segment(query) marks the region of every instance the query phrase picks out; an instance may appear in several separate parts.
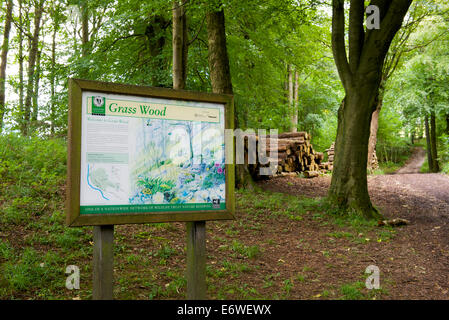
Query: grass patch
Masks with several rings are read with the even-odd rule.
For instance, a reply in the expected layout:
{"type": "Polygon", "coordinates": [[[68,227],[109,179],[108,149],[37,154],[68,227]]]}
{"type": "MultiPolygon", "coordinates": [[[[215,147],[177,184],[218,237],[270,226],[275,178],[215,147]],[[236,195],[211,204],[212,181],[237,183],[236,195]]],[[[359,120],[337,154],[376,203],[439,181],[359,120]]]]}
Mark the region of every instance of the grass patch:
{"type": "Polygon", "coordinates": [[[358,282],[344,284],[340,286],[339,291],[340,295],[339,299],[344,300],[375,300],[380,298],[384,295],[388,295],[388,291],[382,288],[376,289],[372,289],[370,290],[366,288],[365,283],[361,281],[356,281],[358,282]]]}

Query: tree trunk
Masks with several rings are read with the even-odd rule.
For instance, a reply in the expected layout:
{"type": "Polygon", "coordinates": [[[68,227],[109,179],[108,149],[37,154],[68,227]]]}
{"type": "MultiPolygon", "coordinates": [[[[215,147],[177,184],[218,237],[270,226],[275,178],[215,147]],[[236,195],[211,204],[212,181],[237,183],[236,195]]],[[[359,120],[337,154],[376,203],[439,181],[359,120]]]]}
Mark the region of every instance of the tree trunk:
{"type": "Polygon", "coordinates": [[[429,125],[429,119],[427,115],[425,117],[425,132],[426,138],[427,154],[429,170],[430,172],[434,172],[434,166],[433,168],[434,163],[432,154],[431,139],[429,125]]]}
{"type": "MultiPolygon", "coordinates": [[[[233,94],[233,91],[231,77],[227,50],[225,28],[225,19],[222,7],[219,11],[209,11],[206,13],[206,17],[208,37],[208,41],[209,57],[208,55],[211,82],[212,86],[212,91],[216,93],[233,94]]],[[[235,119],[237,127],[238,126],[237,119],[235,119]]]]}
{"type": "Polygon", "coordinates": [[[35,71],[35,67],[38,50],[38,46],[40,29],[41,25],[40,25],[43,9],[43,1],[38,2],[40,3],[36,3],[34,21],[34,31],[29,53],[28,68],[28,80],[26,92],[24,114],[24,121],[22,126],[21,131],[24,136],[28,135],[28,127],[30,123],[31,109],[32,100],[34,83],[35,71]]]}
{"type": "Polygon", "coordinates": [[[51,121],[50,127],[51,135],[54,135],[55,131],[55,120],[56,116],[55,103],[56,96],[55,98],[56,76],[56,36],[58,28],[55,21],[54,23],[54,28],[52,36],[51,58],[51,62],[50,85],[51,96],[50,109],[50,123],[51,121]]]}
{"type": "Polygon", "coordinates": [[[82,34],[82,56],[85,57],[88,55],[89,51],[89,18],[88,3],[89,2],[85,1],[81,8],[81,14],[82,34]]]}
{"type": "Polygon", "coordinates": [[[295,74],[293,100],[293,107],[292,126],[292,132],[297,132],[298,120],[299,91],[299,74],[297,70],[295,70],[295,74]]]}
{"type": "MultiPolygon", "coordinates": [[[[209,63],[209,69],[213,93],[233,94],[233,92],[229,62],[227,50],[225,28],[225,20],[223,8],[221,7],[217,10],[209,10],[206,14],[207,31],[208,35],[209,63]]],[[[252,188],[253,181],[249,172],[246,164],[236,164],[236,188],[245,187],[252,188]]],[[[237,113],[235,110],[234,115],[234,120],[235,128],[239,128],[237,113]]]]}
{"type": "Polygon", "coordinates": [[[41,50],[39,50],[37,54],[36,65],[36,71],[34,79],[34,86],[33,101],[33,105],[32,118],[33,126],[35,126],[37,121],[39,109],[38,103],[39,87],[40,78],[41,72],[41,64],[40,66],[41,60],[41,50]]]}
{"type": "Polygon", "coordinates": [[[187,21],[185,11],[185,2],[181,2],[177,0],[173,1],[173,89],[184,89],[186,84],[188,46],[187,25],[187,21]]]}
{"type": "Polygon", "coordinates": [[[376,152],[377,137],[378,129],[378,122],[380,113],[382,106],[382,98],[378,97],[375,101],[376,108],[372,115],[370,127],[370,134],[368,148],[368,159],[367,168],[371,170],[376,169],[376,165],[377,165],[376,161],[377,157],[376,152]]]}
{"type": "Polygon", "coordinates": [[[437,149],[436,128],[436,120],[435,111],[433,110],[431,111],[430,128],[431,144],[431,148],[433,164],[433,171],[431,172],[439,172],[439,168],[438,157],[437,149]]]}
{"type": "MultiPolygon", "coordinates": [[[[18,51],[19,73],[19,115],[18,122],[20,127],[22,127],[24,115],[24,108],[23,104],[24,98],[24,93],[23,86],[24,82],[23,75],[23,63],[24,59],[23,54],[23,33],[22,29],[18,29],[20,30],[17,30],[18,34],[18,51]]],[[[23,26],[22,5],[22,1],[20,0],[19,1],[19,24],[22,28],[23,26]]]]}
{"type": "Polygon", "coordinates": [[[449,113],[447,114],[446,115],[446,134],[449,135],[449,113]]]}
{"type": "Polygon", "coordinates": [[[6,100],[5,95],[6,81],[6,77],[7,57],[9,49],[9,36],[11,28],[12,16],[13,2],[12,0],[8,0],[7,4],[6,13],[5,23],[4,28],[3,41],[1,51],[0,77],[0,135],[4,127],[3,126],[4,116],[6,112],[6,100]]]}
{"type": "Polygon", "coordinates": [[[363,111],[362,105],[373,105],[373,93],[377,89],[374,84],[370,88],[364,85],[349,91],[338,111],[338,125],[336,142],[335,147],[334,166],[331,184],[329,191],[329,199],[340,209],[347,211],[353,211],[368,218],[373,218],[378,219],[382,217],[373,206],[368,193],[367,182],[367,159],[368,143],[370,131],[368,130],[371,120],[371,114],[363,111]]]}
{"type": "Polygon", "coordinates": [[[293,96],[294,98],[293,72],[292,67],[289,63],[288,68],[288,112],[291,114],[290,119],[290,131],[293,131],[294,126],[293,119],[294,112],[293,110],[294,108],[293,103],[294,105],[293,96]]]}
{"type": "Polygon", "coordinates": [[[148,40],[148,47],[151,60],[150,62],[150,66],[152,70],[151,79],[152,86],[159,87],[164,86],[164,69],[166,65],[164,58],[162,54],[166,42],[166,38],[164,33],[165,29],[169,26],[170,21],[161,15],[155,15],[151,20],[147,26],[145,33],[148,40]]]}
{"type": "Polygon", "coordinates": [[[346,33],[345,0],[332,0],[332,47],[334,60],[346,94],[344,101],[340,107],[338,114],[338,124],[333,173],[328,199],[333,207],[339,211],[347,213],[354,213],[369,218],[378,219],[382,217],[372,204],[368,192],[367,177],[368,146],[370,131],[370,126],[375,98],[379,92],[382,76],[382,69],[393,38],[401,27],[404,18],[413,0],[380,1],[376,3],[382,15],[382,27],[378,30],[364,30],[365,14],[364,1],[356,0],[350,0],[349,19],[349,28],[346,33]],[[348,35],[348,49],[346,45],[346,35],[348,35]]]}

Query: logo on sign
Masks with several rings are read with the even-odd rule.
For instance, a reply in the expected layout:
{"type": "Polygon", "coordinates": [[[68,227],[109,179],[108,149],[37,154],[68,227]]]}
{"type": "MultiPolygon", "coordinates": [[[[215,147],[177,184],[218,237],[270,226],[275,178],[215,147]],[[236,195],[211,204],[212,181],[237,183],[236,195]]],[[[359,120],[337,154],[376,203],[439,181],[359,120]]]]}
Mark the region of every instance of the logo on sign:
{"type": "Polygon", "coordinates": [[[220,199],[212,199],[213,208],[215,209],[219,209],[220,207],[220,199]]]}
{"type": "Polygon", "coordinates": [[[105,116],[105,98],[100,96],[94,96],[96,97],[92,97],[92,115],[98,115],[105,116]]]}

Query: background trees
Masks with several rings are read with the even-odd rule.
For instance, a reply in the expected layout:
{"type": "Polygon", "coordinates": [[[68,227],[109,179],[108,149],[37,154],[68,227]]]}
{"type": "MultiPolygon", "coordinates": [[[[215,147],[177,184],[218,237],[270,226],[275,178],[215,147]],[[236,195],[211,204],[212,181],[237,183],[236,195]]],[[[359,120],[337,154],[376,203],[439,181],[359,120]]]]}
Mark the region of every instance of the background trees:
{"type": "MultiPolygon", "coordinates": [[[[0,78],[5,79],[5,99],[3,103],[0,85],[0,116],[4,133],[15,132],[22,135],[65,136],[67,108],[67,78],[72,77],[145,85],[171,87],[179,80],[186,79],[180,86],[188,90],[213,91],[213,71],[210,66],[210,52],[207,13],[210,8],[218,6],[218,1],[195,0],[171,2],[160,0],[149,1],[75,0],[15,0],[4,1],[0,12],[2,53],[0,78]],[[178,68],[177,61],[182,62],[182,79],[173,79],[173,70],[178,68]]],[[[236,124],[241,128],[276,128],[281,131],[302,130],[312,134],[315,150],[324,151],[337,137],[337,111],[345,92],[338,76],[331,49],[331,2],[308,0],[250,1],[222,0],[222,5],[226,30],[226,47],[236,109],[236,124]]],[[[387,53],[375,102],[372,121],[378,118],[378,136],[372,131],[369,153],[374,153],[376,142],[380,160],[395,160],[397,151],[408,150],[407,143],[425,136],[425,118],[428,114],[430,142],[434,141],[434,157],[444,169],[445,137],[449,129],[449,114],[445,106],[447,99],[444,95],[444,78],[447,41],[447,0],[414,2],[387,53]],[[427,78],[417,78],[416,71],[421,76],[427,73],[427,78]],[[431,137],[434,122],[435,139],[431,137]]],[[[364,9],[361,5],[357,24],[364,21],[364,9]]],[[[376,34],[366,31],[366,40],[376,34]]],[[[352,56],[358,50],[351,44],[352,56]]],[[[356,58],[352,63],[353,67],[358,63],[356,58]]],[[[357,35],[351,32],[351,40],[357,35]]]]}
{"type": "MultiPolygon", "coordinates": [[[[186,90],[212,91],[208,59],[209,53],[206,14],[210,2],[200,1],[178,1],[182,16],[189,18],[182,35],[183,42],[176,32],[173,42],[173,4],[165,1],[152,1],[144,3],[136,0],[120,1],[60,1],[29,1],[21,0],[16,2],[13,12],[12,54],[7,69],[12,71],[7,79],[7,101],[11,106],[6,115],[7,130],[18,130],[23,135],[36,134],[40,135],[59,134],[64,135],[66,125],[67,77],[73,77],[147,85],[172,87],[173,51],[173,43],[183,45],[182,53],[186,68],[186,90]]],[[[291,119],[298,117],[297,128],[311,130],[319,136],[325,118],[321,113],[322,109],[331,112],[341,95],[341,89],[337,83],[329,49],[329,16],[320,16],[316,1],[269,1],[262,5],[257,1],[241,1],[228,0],[223,2],[227,28],[227,46],[231,76],[233,80],[236,99],[237,120],[242,128],[250,127],[292,129],[291,119]],[[296,104],[288,104],[285,84],[288,80],[287,66],[291,67],[296,104]],[[330,85],[332,90],[325,95],[322,90],[330,85]]],[[[322,135],[326,138],[322,145],[331,144],[333,133],[322,135]]]]}

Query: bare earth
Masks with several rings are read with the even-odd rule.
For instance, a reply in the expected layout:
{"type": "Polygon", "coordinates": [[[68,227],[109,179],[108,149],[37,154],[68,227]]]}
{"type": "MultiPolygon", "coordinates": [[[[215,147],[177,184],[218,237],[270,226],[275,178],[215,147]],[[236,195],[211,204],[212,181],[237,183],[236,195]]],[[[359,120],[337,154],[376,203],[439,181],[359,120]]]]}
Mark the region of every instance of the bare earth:
{"type": "MultiPolygon", "coordinates": [[[[396,229],[397,233],[394,239],[387,245],[373,244],[367,259],[379,267],[383,276],[391,283],[390,298],[397,299],[449,299],[449,176],[441,174],[422,174],[418,173],[425,158],[425,151],[417,148],[408,163],[395,174],[371,176],[368,179],[369,191],[373,202],[380,210],[386,218],[404,218],[410,221],[409,225],[396,229]]],[[[326,196],[331,177],[320,177],[312,179],[302,179],[294,177],[281,177],[261,182],[261,186],[265,189],[299,195],[305,195],[311,197],[326,196]]],[[[363,264],[368,263],[355,257],[351,265],[346,267],[351,268],[358,264],[361,269],[363,264]]],[[[340,271],[343,277],[345,271],[340,271]]]]}

